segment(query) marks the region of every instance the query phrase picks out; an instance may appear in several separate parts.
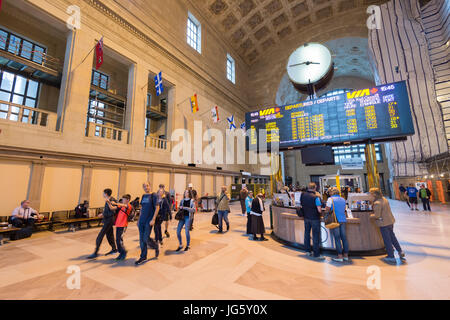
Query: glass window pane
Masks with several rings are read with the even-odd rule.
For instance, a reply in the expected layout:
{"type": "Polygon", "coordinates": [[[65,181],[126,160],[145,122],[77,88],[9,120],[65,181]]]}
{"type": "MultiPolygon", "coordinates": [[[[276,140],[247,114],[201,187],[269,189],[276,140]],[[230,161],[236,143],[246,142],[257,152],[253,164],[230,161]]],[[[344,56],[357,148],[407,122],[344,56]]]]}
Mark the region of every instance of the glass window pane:
{"type": "Polygon", "coordinates": [[[8,50],[10,52],[16,55],[19,53],[21,39],[20,38],[13,35],[10,35],[8,50]]]}
{"type": "Polygon", "coordinates": [[[13,101],[12,102],[16,104],[22,105],[23,103],[23,96],[18,95],[14,95],[13,97],[13,101]]]}
{"type": "Polygon", "coordinates": [[[32,108],[36,107],[36,101],[35,99],[27,98],[25,104],[25,106],[32,107],[32,108]]]}
{"type": "Polygon", "coordinates": [[[27,96],[32,98],[36,98],[37,96],[38,89],[39,83],[35,81],[31,80],[29,80],[27,92],[27,96]]]}
{"type": "Polygon", "coordinates": [[[21,56],[27,59],[31,59],[32,53],[33,44],[31,42],[24,40],[23,41],[21,53],[21,56]]]}
{"type": "Polygon", "coordinates": [[[25,89],[27,81],[27,79],[17,75],[14,89],[14,93],[16,93],[24,95],[25,93],[25,89]]]}
{"type": "Polygon", "coordinates": [[[6,44],[8,36],[8,33],[2,30],[0,30],[0,49],[5,50],[6,48],[6,44]]]}
{"type": "Polygon", "coordinates": [[[10,101],[10,97],[11,97],[10,93],[4,92],[5,91],[0,91],[0,99],[1,101],[5,101],[9,102],[10,101]]]}
{"type": "Polygon", "coordinates": [[[7,91],[12,91],[12,89],[14,78],[14,74],[7,72],[3,72],[2,82],[1,89],[3,89],[7,91]]]}
{"type": "Polygon", "coordinates": [[[42,64],[43,62],[43,53],[45,52],[44,48],[40,47],[36,45],[35,44],[33,55],[33,61],[39,64],[42,64]]]}

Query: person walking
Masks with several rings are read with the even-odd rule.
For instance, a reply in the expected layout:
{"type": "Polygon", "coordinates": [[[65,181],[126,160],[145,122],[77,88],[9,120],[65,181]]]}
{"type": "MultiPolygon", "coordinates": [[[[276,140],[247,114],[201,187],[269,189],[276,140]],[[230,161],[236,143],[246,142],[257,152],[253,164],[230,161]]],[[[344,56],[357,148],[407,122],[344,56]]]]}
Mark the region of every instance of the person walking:
{"type": "Polygon", "coordinates": [[[336,250],[338,254],[337,258],[332,258],[333,261],[339,262],[348,261],[349,246],[348,241],[346,235],[346,203],[345,199],[341,197],[337,188],[333,187],[328,190],[329,197],[327,200],[325,211],[325,215],[333,211],[339,224],[339,227],[330,230],[333,235],[335,240],[336,250]]]}
{"type": "Polygon", "coordinates": [[[122,196],[121,201],[115,204],[108,202],[112,210],[118,210],[117,217],[115,221],[116,231],[116,242],[119,255],[116,259],[118,261],[125,260],[127,253],[123,243],[123,235],[128,225],[128,219],[134,207],[130,203],[132,197],[128,194],[122,196]]]}
{"type": "MultiPolygon", "coordinates": [[[[163,183],[159,185],[158,196],[158,202],[160,210],[159,209],[159,214],[155,221],[155,241],[159,242],[160,245],[163,245],[162,230],[162,224],[163,222],[167,222],[169,219],[170,211],[169,194],[165,191],[165,187],[163,183]]],[[[167,232],[167,227],[166,230],[167,232]]]]}
{"type": "Polygon", "coordinates": [[[253,199],[250,213],[251,217],[250,233],[253,235],[253,240],[268,241],[268,239],[264,237],[265,232],[265,228],[262,214],[265,210],[262,193],[259,193],[255,199],[253,199]],[[257,237],[258,233],[260,236],[260,238],[257,237]]]}
{"type": "Polygon", "coordinates": [[[407,189],[402,185],[404,184],[400,184],[399,190],[400,196],[400,200],[402,201],[406,201],[406,204],[411,208],[407,194],[407,189]]]}
{"type": "Polygon", "coordinates": [[[245,186],[243,186],[240,192],[240,200],[242,215],[245,216],[247,212],[246,207],[246,206],[245,202],[249,192],[245,186]]]}
{"type": "Polygon", "coordinates": [[[322,205],[320,197],[316,194],[316,184],[312,181],[308,186],[307,191],[302,193],[301,200],[301,207],[303,208],[304,216],[305,231],[304,236],[304,246],[308,256],[314,256],[315,259],[320,260],[326,259],[320,254],[321,232],[321,227],[320,222],[322,210],[322,205]],[[313,248],[311,251],[311,232],[312,231],[313,248]]]}
{"type": "Polygon", "coordinates": [[[418,203],[417,195],[418,191],[417,189],[411,182],[407,188],[407,193],[409,200],[410,205],[411,203],[411,210],[415,210],[418,211],[418,207],[417,209],[418,203]]]}
{"type": "Polygon", "coordinates": [[[106,254],[106,256],[117,253],[118,252],[115,241],[114,236],[114,232],[113,228],[114,224],[114,219],[116,211],[115,209],[111,209],[111,205],[115,206],[117,202],[112,196],[112,190],[108,188],[103,191],[103,196],[105,200],[104,210],[102,214],[102,219],[103,225],[100,231],[96,240],[96,247],[94,253],[87,258],[90,259],[94,259],[99,256],[97,255],[104,237],[106,235],[108,242],[112,248],[111,251],[106,254]]]}
{"type": "Polygon", "coordinates": [[[431,191],[424,185],[426,184],[422,184],[419,191],[419,195],[421,199],[423,206],[423,210],[426,211],[431,211],[430,203],[431,191]]]}
{"type": "Polygon", "coordinates": [[[249,191],[248,195],[245,201],[247,217],[247,220],[246,233],[250,238],[250,240],[253,240],[253,236],[251,232],[251,215],[250,215],[253,198],[253,192],[251,191],[249,191]]]}
{"type": "Polygon", "coordinates": [[[230,224],[228,219],[228,215],[230,211],[229,202],[230,198],[227,194],[227,188],[228,187],[224,186],[221,188],[221,192],[220,194],[217,198],[217,208],[219,224],[219,229],[218,233],[220,234],[223,233],[223,220],[224,220],[227,226],[227,230],[228,232],[230,228],[230,224]]]}
{"type": "Polygon", "coordinates": [[[190,250],[190,230],[191,219],[195,211],[195,200],[193,199],[193,195],[190,189],[185,190],[183,200],[181,200],[179,208],[182,214],[178,223],[177,232],[177,237],[179,242],[179,246],[176,251],[178,252],[182,250],[183,246],[182,241],[181,231],[183,227],[185,228],[186,240],[186,246],[184,250],[185,252],[190,250]]]}
{"type": "Polygon", "coordinates": [[[374,199],[373,209],[374,213],[373,215],[376,220],[376,223],[380,230],[385,246],[387,254],[387,257],[383,258],[384,261],[390,263],[397,263],[394,255],[394,248],[398,251],[399,256],[402,261],[406,261],[405,254],[402,249],[398,241],[394,232],[394,227],[395,219],[392,213],[390,205],[387,199],[383,197],[383,196],[379,188],[371,188],[369,192],[374,199]]]}
{"type": "MultiPolygon", "coordinates": [[[[141,264],[147,260],[147,255],[148,247],[151,243],[150,237],[151,231],[154,225],[159,212],[158,198],[156,194],[151,192],[150,184],[151,183],[147,182],[143,184],[143,188],[145,193],[141,198],[141,210],[138,222],[140,245],[141,253],[140,258],[134,262],[137,265],[141,264]]],[[[156,259],[159,255],[159,246],[156,240],[154,244],[155,253],[156,259]]]]}
{"type": "Polygon", "coordinates": [[[198,205],[198,196],[197,191],[193,188],[193,184],[191,183],[189,183],[188,188],[188,190],[190,190],[192,195],[192,199],[194,200],[195,207],[196,209],[192,215],[191,220],[190,227],[190,231],[194,230],[193,229],[194,218],[194,214],[197,209],[198,205]]]}

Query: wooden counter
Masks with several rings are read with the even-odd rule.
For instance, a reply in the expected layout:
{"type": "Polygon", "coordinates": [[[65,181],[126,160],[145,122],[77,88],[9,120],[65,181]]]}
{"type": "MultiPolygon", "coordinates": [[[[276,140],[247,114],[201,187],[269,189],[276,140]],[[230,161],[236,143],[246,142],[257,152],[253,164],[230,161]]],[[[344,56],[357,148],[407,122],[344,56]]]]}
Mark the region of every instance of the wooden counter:
{"type": "MultiPolygon", "coordinates": [[[[374,212],[368,211],[366,212],[353,212],[353,218],[347,218],[346,231],[347,237],[349,244],[350,254],[355,255],[380,255],[385,253],[384,243],[378,227],[375,222],[374,218],[369,217],[374,212]]],[[[271,205],[273,234],[272,235],[276,240],[285,244],[304,249],[304,219],[297,216],[295,208],[271,205]]],[[[322,249],[326,251],[335,251],[335,244],[334,237],[326,227],[322,219],[321,224],[322,249]]]]}

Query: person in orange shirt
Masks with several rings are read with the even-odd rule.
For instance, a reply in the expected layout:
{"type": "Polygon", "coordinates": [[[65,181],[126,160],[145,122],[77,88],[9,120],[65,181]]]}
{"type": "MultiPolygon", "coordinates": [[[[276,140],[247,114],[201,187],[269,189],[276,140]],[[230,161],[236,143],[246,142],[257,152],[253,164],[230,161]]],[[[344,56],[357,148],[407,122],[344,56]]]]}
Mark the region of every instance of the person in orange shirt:
{"type": "Polygon", "coordinates": [[[123,235],[128,225],[128,218],[132,211],[132,207],[130,203],[131,198],[132,197],[128,194],[122,196],[121,202],[115,203],[108,203],[108,204],[112,210],[119,209],[115,223],[116,229],[116,238],[117,248],[120,255],[115,259],[118,261],[126,259],[127,252],[124,247],[123,242],[123,235]]]}

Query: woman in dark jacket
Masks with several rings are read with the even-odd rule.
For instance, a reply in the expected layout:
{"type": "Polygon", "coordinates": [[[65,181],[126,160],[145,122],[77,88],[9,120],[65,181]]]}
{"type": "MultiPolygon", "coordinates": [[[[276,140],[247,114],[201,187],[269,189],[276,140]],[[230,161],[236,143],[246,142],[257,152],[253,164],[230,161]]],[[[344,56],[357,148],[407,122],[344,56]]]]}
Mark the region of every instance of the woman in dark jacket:
{"type": "Polygon", "coordinates": [[[254,235],[253,240],[267,241],[268,239],[264,238],[265,228],[262,215],[264,211],[265,210],[263,201],[263,197],[261,193],[260,192],[254,200],[253,198],[251,209],[250,216],[251,214],[251,233],[254,235]],[[258,234],[262,235],[261,236],[258,240],[257,234],[258,234]]]}

